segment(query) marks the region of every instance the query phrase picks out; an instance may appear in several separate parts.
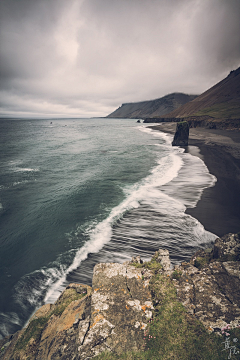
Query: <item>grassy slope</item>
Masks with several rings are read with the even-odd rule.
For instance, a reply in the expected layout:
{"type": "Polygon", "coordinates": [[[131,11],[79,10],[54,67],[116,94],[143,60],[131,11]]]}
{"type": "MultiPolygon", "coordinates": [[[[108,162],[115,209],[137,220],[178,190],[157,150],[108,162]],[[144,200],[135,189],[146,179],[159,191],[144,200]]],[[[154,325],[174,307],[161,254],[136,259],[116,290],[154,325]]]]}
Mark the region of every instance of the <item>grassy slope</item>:
{"type": "Polygon", "coordinates": [[[240,119],[240,105],[238,102],[232,101],[233,102],[228,102],[216,104],[210,107],[205,108],[199,111],[194,114],[196,116],[202,116],[207,115],[217,119],[240,119]]]}
{"type": "Polygon", "coordinates": [[[238,123],[236,120],[240,120],[240,67],[230,73],[227,77],[197,97],[197,98],[166,115],[166,118],[197,118],[194,120],[205,121],[204,127],[208,121],[207,117],[210,117],[209,121],[222,121],[223,125],[225,123],[231,122],[231,120],[235,120],[235,127],[237,127],[238,123]],[[205,119],[201,119],[201,117],[205,117],[205,119]]]}

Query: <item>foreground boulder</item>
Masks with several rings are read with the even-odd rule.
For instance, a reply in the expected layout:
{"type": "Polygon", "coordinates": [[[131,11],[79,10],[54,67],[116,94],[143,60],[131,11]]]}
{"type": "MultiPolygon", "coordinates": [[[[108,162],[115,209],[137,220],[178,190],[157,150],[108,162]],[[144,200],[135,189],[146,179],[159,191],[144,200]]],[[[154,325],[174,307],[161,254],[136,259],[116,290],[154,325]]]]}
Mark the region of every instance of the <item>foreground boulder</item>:
{"type": "Polygon", "coordinates": [[[188,146],[189,130],[189,125],[187,121],[181,121],[183,122],[178,122],[177,125],[176,130],[172,144],[172,146],[188,146]]]}

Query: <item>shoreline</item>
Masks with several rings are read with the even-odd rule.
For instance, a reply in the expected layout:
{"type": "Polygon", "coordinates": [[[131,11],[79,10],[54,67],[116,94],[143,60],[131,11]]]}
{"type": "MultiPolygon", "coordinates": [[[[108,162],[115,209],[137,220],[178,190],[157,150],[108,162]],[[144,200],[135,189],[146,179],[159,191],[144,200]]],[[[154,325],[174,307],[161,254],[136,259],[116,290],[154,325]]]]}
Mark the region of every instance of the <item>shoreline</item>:
{"type": "MultiPolygon", "coordinates": [[[[218,130],[199,128],[190,128],[189,141],[189,146],[184,150],[195,156],[199,156],[205,163],[210,173],[216,177],[217,181],[213,187],[207,188],[203,191],[202,195],[195,208],[188,208],[185,213],[194,217],[203,225],[206,230],[211,232],[220,237],[228,233],[236,233],[240,232],[240,131],[218,130]],[[195,146],[199,147],[199,154],[196,150],[195,146]]],[[[168,133],[175,134],[176,123],[162,123],[161,125],[149,126],[151,129],[168,133]]]]}

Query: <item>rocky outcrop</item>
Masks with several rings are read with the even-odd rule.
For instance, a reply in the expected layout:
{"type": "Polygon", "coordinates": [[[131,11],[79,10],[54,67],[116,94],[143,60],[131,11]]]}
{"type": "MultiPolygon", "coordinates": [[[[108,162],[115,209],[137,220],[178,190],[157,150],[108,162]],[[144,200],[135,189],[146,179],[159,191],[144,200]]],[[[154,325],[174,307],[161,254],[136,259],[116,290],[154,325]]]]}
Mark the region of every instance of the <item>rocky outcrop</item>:
{"type": "Polygon", "coordinates": [[[127,264],[113,264],[99,264],[95,266],[93,278],[93,290],[91,308],[91,312],[92,316],[91,321],[90,330],[84,344],[89,344],[92,356],[103,350],[109,350],[119,354],[123,352],[134,350],[136,351],[142,349],[144,345],[143,339],[148,320],[152,317],[153,306],[150,292],[148,288],[150,278],[152,274],[149,271],[144,273],[143,277],[141,268],[136,268],[127,264]],[[98,343],[100,337],[102,341],[99,349],[96,349],[96,338],[98,343]],[[101,332],[105,329],[103,336],[99,336],[99,331],[101,332]]]}
{"type": "Polygon", "coordinates": [[[240,322],[240,238],[239,234],[229,234],[221,238],[216,239],[213,249],[210,252],[206,250],[200,250],[194,255],[189,263],[182,263],[181,266],[176,266],[173,275],[174,280],[178,293],[178,297],[181,302],[186,307],[187,311],[201,321],[208,330],[213,331],[218,331],[229,323],[232,327],[236,327],[240,322]]]}
{"type": "MultiPolygon", "coordinates": [[[[130,351],[140,352],[148,349],[147,340],[156,339],[156,345],[165,341],[161,333],[157,339],[157,332],[153,329],[153,337],[149,328],[155,318],[158,327],[163,330],[166,326],[173,327],[172,334],[180,333],[183,325],[194,336],[194,342],[204,333],[198,320],[204,325],[208,332],[220,332],[222,328],[236,328],[240,322],[240,234],[230,234],[222,238],[216,240],[213,249],[200,250],[194,255],[189,263],[183,263],[172,269],[168,251],[161,249],[155,253],[150,262],[143,263],[139,256],[124,264],[105,263],[97,264],[94,269],[92,287],[79,284],[70,284],[54,304],[46,304],[36,312],[25,329],[1,341],[1,351],[0,358],[6,360],[20,360],[24,359],[33,360],[71,359],[76,360],[93,358],[105,351],[111,352],[117,355],[130,351]],[[166,323],[167,319],[173,319],[174,325],[166,323]]],[[[178,334],[178,340],[174,339],[178,350],[185,340],[184,329],[182,338],[178,334]]],[[[222,352],[221,348],[218,353],[222,352]]]]}
{"type": "Polygon", "coordinates": [[[96,265],[94,269],[92,287],[78,284],[70,284],[54,305],[47,304],[40,308],[30,320],[29,325],[15,336],[5,340],[2,346],[2,359],[6,360],[21,359],[34,359],[38,360],[59,359],[89,359],[104,351],[112,351],[118,354],[124,351],[133,350],[142,350],[144,345],[144,334],[149,320],[152,316],[153,306],[151,296],[148,285],[152,275],[151,271],[125,264],[116,264],[108,263],[96,265]]]}
{"type": "Polygon", "coordinates": [[[178,122],[177,125],[176,130],[172,144],[172,146],[188,146],[189,130],[189,125],[187,121],[182,121],[184,122],[178,122]]]}
{"type": "Polygon", "coordinates": [[[78,353],[78,348],[82,345],[89,327],[90,315],[91,296],[92,290],[89,286],[77,284],[70,284],[53,305],[47,304],[39,309],[30,320],[27,327],[15,335],[11,342],[8,345],[2,355],[2,359],[35,359],[39,360],[56,359],[71,359],[73,355],[78,353]]]}

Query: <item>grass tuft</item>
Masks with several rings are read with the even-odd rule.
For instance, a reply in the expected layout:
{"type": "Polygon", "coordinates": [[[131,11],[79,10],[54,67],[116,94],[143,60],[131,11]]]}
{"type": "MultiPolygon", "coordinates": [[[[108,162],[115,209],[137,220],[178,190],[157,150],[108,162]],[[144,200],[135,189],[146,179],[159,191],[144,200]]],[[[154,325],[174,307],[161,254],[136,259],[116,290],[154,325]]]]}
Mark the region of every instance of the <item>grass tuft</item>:
{"type": "Polygon", "coordinates": [[[172,280],[173,279],[179,280],[180,279],[182,275],[182,271],[178,270],[174,270],[171,276],[172,280]]]}

